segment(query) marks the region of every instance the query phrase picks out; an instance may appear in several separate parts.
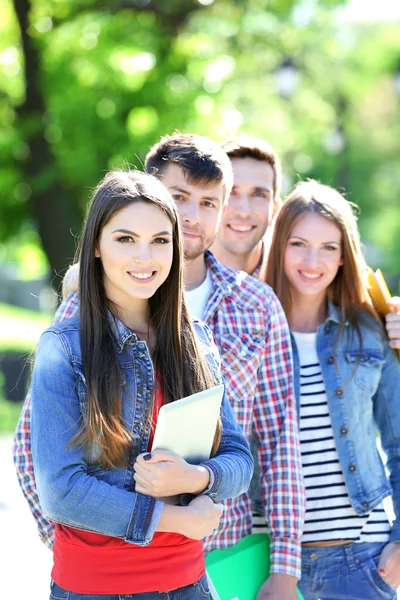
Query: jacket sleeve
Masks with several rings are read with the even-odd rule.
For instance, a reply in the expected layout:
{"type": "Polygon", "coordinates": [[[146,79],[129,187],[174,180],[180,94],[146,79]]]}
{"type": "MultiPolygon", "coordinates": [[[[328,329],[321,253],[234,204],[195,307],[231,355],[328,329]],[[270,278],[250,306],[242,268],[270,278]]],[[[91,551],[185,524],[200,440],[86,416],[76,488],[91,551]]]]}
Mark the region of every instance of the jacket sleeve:
{"type": "Polygon", "coordinates": [[[129,543],[144,545],[150,543],[162,512],[163,503],[153,498],[118,488],[89,475],[84,450],[81,446],[71,444],[71,440],[79,430],[82,418],[77,388],[77,375],[72,365],[62,336],[48,330],[42,336],[38,345],[32,381],[32,413],[31,436],[33,463],[40,504],[45,514],[53,521],[80,529],[120,538],[129,543]]]}
{"type": "MultiPolygon", "coordinates": [[[[47,547],[52,548],[54,541],[54,523],[46,517],[41,508],[37,491],[31,449],[31,390],[29,388],[21,413],[13,439],[13,457],[19,484],[33,516],[37,524],[39,535],[42,541],[47,547]]],[[[63,321],[67,318],[76,314],[79,307],[79,302],[77,294],[69,294],[58,309],[53,320],[53,324],[63,321]]]]}
{"type": "Polygon", "coordinates": [[[384,361],[379,385],[373,399],[374,409],[374,415],[381,437],[382,447],[387,457],[387,464],[392,492],[392,500],[395,517],[392,526],[390,541],[400,541],[400,524],[399,520],[400,514],[400,413],[399,409],[400,395],[400,362],[396,353],[389,345],[385,338],[384,345],[384,361]]]}

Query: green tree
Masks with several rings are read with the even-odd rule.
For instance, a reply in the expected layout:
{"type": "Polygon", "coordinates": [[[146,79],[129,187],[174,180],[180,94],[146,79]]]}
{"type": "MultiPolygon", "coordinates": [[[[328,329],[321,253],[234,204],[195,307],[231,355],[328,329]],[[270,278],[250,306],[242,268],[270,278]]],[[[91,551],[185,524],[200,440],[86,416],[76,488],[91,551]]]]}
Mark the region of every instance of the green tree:
{"type": "Polygon", "coordinates": [[[368,242],[383,250],[375,258],[390,273],[399,271],[391,247],[400,251],[400,224],[396,212],[399,183],[399,103],[393,77],[398,65],[399,24],[357,24],[340,22],[334,10],[341,0],[271,0],[266,8],[265,0],[161,0],[111,1],[77,0],[8,0],[0,6],[0,70],[0,117],[5,124],[0,146],[0,178],[2,215],[0,234],[4,239],[36,230],[54,273],[62,273],[73,257],[76,237],[90,190],[109,168],[131,164],[140,168],[148,147],[163,134],[175,130],[199,132],[218,140],[245,131],[268,139],[282,155],[286,174],[286,191],[298,177],[315,177],[332,185],[346,188],[350,198],[362,206],[361,228],[368,242]],[[297,86],[289,94],[277,88],[276,72],[289,60],[297,67],[297,86]]]}

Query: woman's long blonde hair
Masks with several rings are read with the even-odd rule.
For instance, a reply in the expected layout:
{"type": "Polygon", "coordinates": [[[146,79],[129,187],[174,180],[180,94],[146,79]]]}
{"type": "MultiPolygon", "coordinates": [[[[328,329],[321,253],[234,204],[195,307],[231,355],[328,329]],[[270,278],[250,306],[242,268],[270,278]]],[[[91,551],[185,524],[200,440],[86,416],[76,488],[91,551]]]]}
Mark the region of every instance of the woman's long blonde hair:
{"type": "Polygon", "coordinates": [[[266,281],[272,287],[279,299],[288,318],[291,312],[292,300],[289,282],[284,272],[284,256],[288,240],[296,224],[307,214],[316,213],[332,221],[340,229],[342,237],[341,248],[343,263],[327,291],[327,298],[340,309],[340,331],[343,331],[344,322],[348,321],[355,329],[361,342],[359,326],[360,320],[364,320],[362,310],[380,322],[380,318],[373,306],[368,290],[367,277],[367,266],[361,250],[360,238],[354,211],[355,205],[348,201],[336,190],[316,181],[299,182],[283,203],[276,222],[267,267],[266,281]]]}

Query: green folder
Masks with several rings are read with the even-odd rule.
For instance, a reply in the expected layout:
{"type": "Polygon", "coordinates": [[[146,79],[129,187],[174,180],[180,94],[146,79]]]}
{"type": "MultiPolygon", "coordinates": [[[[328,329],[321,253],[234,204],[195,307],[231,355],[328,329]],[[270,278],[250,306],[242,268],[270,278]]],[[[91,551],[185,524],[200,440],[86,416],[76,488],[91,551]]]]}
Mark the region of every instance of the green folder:
{"type": "MultiPolygon", "coordinates": [[[[270,563],[270,552],[269,535],[260,533],[247,536],[232,548],[215,550],[206,557],[206,566],[212,600],[255,600],[257,592],[269,575],[270,563]]],[[[299,599],[304,600],[303,595],[298,591],[299,599]]]]}

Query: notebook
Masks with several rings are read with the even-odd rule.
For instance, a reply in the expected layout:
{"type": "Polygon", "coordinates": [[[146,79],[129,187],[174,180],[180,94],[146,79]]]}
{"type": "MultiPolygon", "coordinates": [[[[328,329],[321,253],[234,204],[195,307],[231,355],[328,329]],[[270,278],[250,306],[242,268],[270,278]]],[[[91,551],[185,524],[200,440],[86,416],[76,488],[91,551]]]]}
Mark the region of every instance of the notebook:
{"type": "MultiPolygon", "coordinates": [[[[368,267],[368,290],[371,298],[376,310],[383,316],[385,316],[391,311],[387,303],[392,297],[386,283],[386,282],[380,268],[375,271],[368,267]]],[[[400,361],[400,349],[397,349],[397,354],[400,361]]]]}
{"type": "MultiPolygon", "coordinates": [[[[211,551],[206,558],[206,565],[209,587],[212,600],[255,600],[258,590],[268,577],[270,568],[270,543],[268,534],[252,534],[244,538],[237,544],[230,548],[211,551]]],[[[304,600],[303,596],[297,591],[299,600],[304,600]]]]}
{"type": "Polygon", "coordinates": [[[160,449],[169,450],[175,452],[192,464],[197,464],[209,458],[211,451],[218,421],[225,386],[221,384],[211,388],[162,406],[159,412],[152,446],[152,450],[160,449]]]}

